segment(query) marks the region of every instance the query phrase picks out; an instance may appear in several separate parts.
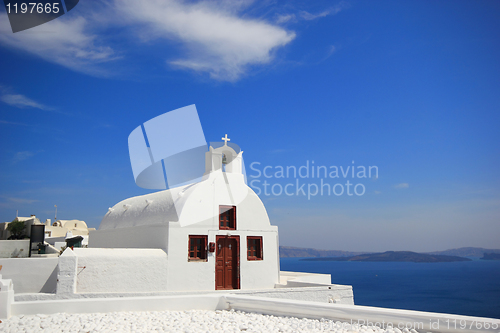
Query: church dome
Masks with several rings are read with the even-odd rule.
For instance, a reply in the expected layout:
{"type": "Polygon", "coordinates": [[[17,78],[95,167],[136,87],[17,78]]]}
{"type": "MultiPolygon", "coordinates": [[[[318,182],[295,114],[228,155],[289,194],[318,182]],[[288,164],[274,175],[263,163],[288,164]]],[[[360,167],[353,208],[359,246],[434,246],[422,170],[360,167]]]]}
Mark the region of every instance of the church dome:
{"type": "Polygon", "coordinates": [[[186,186],[171,189],[140,196],[129,198],[122,201],[110,208],[102,220],[100,225],[99,230],[122,228],[150,225],[166,224],[170,221],[177,221],[178,218],[174,203],[173,197],[177,197],[179,192],[186,186]]]}

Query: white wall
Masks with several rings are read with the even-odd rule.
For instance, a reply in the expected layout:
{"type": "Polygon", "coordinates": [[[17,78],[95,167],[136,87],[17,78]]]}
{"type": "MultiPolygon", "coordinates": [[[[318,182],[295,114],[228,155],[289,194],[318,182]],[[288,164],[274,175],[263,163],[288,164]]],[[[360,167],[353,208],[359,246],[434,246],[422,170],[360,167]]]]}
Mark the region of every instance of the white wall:
{"type": "Polygon", "coordinates": [[[275,284],[279,283],[279,272],[278,267],[279,263],[277,238],[278,238],[277,226],[275,231],[240,231],[240,253],[241,289],[253,289],[274,288],[275,284]],[[247,236],[262,236],[263,254],[263,260],[247,261],[247,236]]]}
{"type": "MultiPolygon", "coordinates": [[[[208,258],[206,262],[202,261],[188,261],[188,249],[189,235],[208,235],[208,228],[180,227],[178,222],[172,223],[170,224],[168,257],[169,255],[168,290],[175,291],[187,291],[191,290],[210,291],[215,290],[215,258],[214,253],[208,252],[208,258]]],[[[209,238],[209,242],[216,241],[209,238]]]]}
{"type": "Polygon", "coordinates": [[[30,239],[24,239],[22,240],[0,240],[0,258],[22,258],[29,257],[29,247],[30,239]]]}
{"type": "Polygon", "coordinates": [[[242,290],[235,292],[235,294],[242,295],[247,295],[271,298],[285,299],[326,303],[354,305],[353,293],[352,286],[336,285],[324,285],[301,283],[295,286],[292,284],[286,288],[282,288],[262,290],[256,290],[248,291],[242,290]]]}
{"type": "MultiPolygon", "coordinates": [[[[416,330],[422,332],[468,332],[491,332],[493,324],[500,327],[500,319],[495,319],[417,311],[339,304],[329,304],[313,302],[290,300],[272,300],[265,298],[251,296],[225,295],[225,301],[229,303],[232,309],[271,315],[299,317],[297,318],[331,319],[345,323],[343,331],[350,331],[349,323],[368,325],[368,321],[373,326],[391,323],[394,328],[399,328],[401,332],[406,326],[410,329],[422,323],[416,330]],[[458,323],[466,325],[463,330],[458,323]],[[456,328],[452,323],[457,322],[456,328]]],[[[312,329],[307,327],[296,327],[301,331],[307,331],[312,329]]]]}
{"type": "Polygon", "coordinates": [[[217,235],[225,235],[239,236],[240,240],[240,289],[272,289],[279,281],[278,260],[277,227],[269,226],[268,230],[229,230],[212,230],[195,226],[180,227],[178,223],[170,223],[169,254],[169,266],[168,291],[187,291],[191,290],[210,291],[215,290],[215,268],[216,262],[215,253],[208,252],[207,261],[188,261],[188,245],[189,235],[208,235],[208,242],[216,242],[217,235]],[[263,236],[263,260],[247,261],[247,245],[246,236],[263,236]]]}
{"type": "Polygon", "coordinates": [[[0,265],[2,265],[1,273],[4,279],[12,279],[14,286],[14,290],[16,294],[23,293],[50,293],[55,292],[57,281],[57,273],[58,257],[52,258],[10,258],[0,259],[0,265]]]}
{"type": "Polygon", "coordinates": [[[114,249],[92,248],[74,248],[73,252],[76,256],[77,260],[77,275],[76,292],[81,293],[144,292],[148,292],[163,291],[167,290],[167,256],[164,250],[156,249],[114,249]]]}
{"type": "MultiPolygon", "coordinates": [[[[98,299],[56,300],[29,302],[15,302],[11,305],[12,309],[12,315],[23,315],[52,314],[61,312],[70,313],[85,313],[127,311],[154,311],[173,310],[180,311],[193,309],[204,310],[214,310],[229,309],[280,316],[321,319],[322,318],[331,319],[345,323],[344,331],[350,331],[349,324],[359,322],[366,325],[368,321],[373,325],[391,322],[393,327],[402,329],[406,325],[411,324],[422,323],[423,327],[418,330],[423,332],[446,333],[457,332],[464,333],[473,333],[494,332],[490,327],[500,325],[500,319],[484,318],[437,313],[372,307],[287,300],[281,300],[249,296],[223,294],[219,295],[207,295],[202,294],[190,296],[134,297],[98,299]],[[466,325],[464,329],[460,329],[460,325],[455,326],[445,324],[454,322],[466,325]],[[440,326],[430,324],[439,322],[440,326]]],[[[306,331],[312,329],[307,327],[297,327],[297,330],[306,331]]]]}
{"type": "Polygon", "coordinates": [[[166,296],[134,297],[105,298],[52,300],[42,301],[14,302],[12,305],[12,315],[29,315],[44,314],[67,313],[94,313],[98,312],[103,313],[121,311],[167,311],[206,310],[225,309],[226,305],[219,295],[193,295],[191,296],[166,296]]]}

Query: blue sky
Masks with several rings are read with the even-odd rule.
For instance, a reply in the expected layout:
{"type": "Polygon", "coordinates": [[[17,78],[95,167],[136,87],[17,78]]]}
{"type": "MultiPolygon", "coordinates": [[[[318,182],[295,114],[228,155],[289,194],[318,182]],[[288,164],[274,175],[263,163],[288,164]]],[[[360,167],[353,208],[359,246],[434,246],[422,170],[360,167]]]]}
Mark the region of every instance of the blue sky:
{"type": "MultiPolygon", "coordinates": [[[[498,248],[500,232],[500,148],[500,3],[496,1],[216,1],[206,2],[156,1],[140,2],[130,1],[81,1],[71,12],[49,23],[13,35],[4,9],[0,14],[0,141],[0,216],[2,221],[12,221],[18,209],[20,217],[35,214],[43,220],[54,217],[54,204],[58,205],[58,219],[82,219],[97,228],[107,208],[126,198],[151,192],[135,185],[128,153],[127,137],[134,128],[157,115],[188,105],[196,104],[207,141],[218,141],[226,134],[243,149],[248,179],[264,181],[250,166],[302,166],[308,162],[328,166],[378,166],[378,179],[323,179],[330,184],[362,183],[366,192],[360,196],[260,195],[268,210],[272,223],[279,226],[281,245],[361,251],[407,250],[428,251],[467,246],[498,248]]],[[[297,180],[272,177],[268,182],[283,187],[297,180]]],[[[308,184],[319,183],[320,179],[298,179],[308,184]]]]}

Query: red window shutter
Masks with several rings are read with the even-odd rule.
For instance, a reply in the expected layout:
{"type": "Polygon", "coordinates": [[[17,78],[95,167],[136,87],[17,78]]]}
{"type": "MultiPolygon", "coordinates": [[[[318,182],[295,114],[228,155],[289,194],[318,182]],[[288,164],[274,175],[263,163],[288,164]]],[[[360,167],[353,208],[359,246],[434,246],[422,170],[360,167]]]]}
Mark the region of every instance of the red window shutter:
{"type": "Polygon", "coordinates": [[[189,235],[189,240],[188,259],[191,260],[202,260],[207,259],[207,246],[208,236],[206,235],[189,235]]]}

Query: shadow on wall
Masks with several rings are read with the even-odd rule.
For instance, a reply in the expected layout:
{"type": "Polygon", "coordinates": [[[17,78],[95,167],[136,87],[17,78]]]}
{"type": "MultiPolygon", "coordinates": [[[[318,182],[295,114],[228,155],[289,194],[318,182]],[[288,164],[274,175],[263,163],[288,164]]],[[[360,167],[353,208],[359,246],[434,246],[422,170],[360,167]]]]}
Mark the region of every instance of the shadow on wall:
{"type": "Polygon", "coordinates": [[[58,266],[56,266],[49,277],[46,282],[42,287],[40,291],[40,293],[56,293],[57,283],[58,266]]]}

